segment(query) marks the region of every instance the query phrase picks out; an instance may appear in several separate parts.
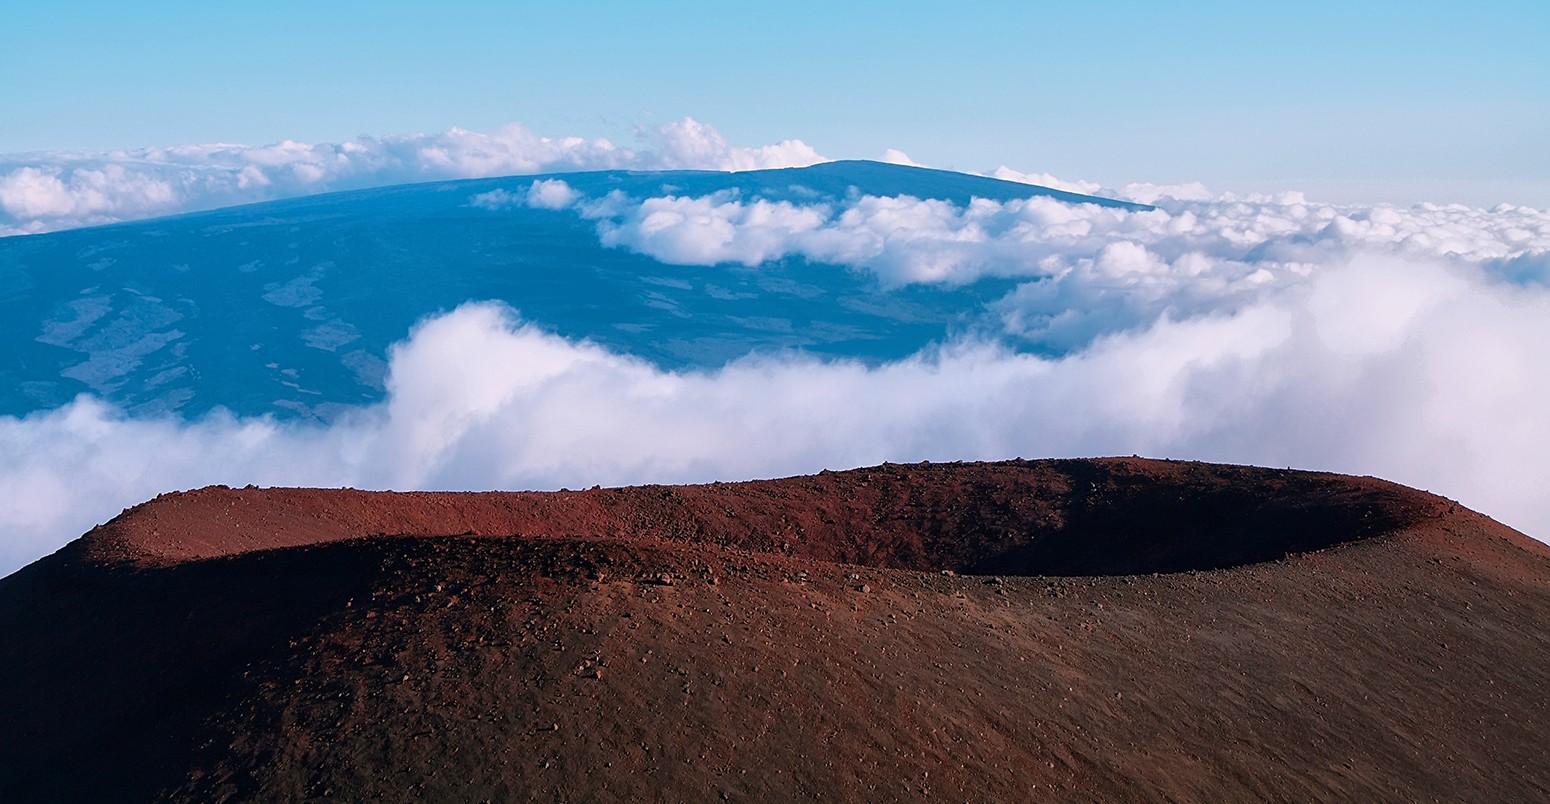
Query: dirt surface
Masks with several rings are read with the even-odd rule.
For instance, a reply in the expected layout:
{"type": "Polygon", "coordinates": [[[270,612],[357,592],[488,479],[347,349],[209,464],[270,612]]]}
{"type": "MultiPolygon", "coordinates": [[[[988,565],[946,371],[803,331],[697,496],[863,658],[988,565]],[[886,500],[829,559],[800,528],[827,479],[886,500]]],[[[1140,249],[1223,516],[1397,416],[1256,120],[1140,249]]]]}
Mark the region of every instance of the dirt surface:
{"type": "Polygon", "coordinates": [[[883,466],[776,481],[546,493],[457,494],[215,488],[157,497],[0,583],[0,786],[10,800],[682,800],[1542,799],[1550,798],[1550,626],[1550,550],[1446,499],[1370,478],[1138,459],[883,466]]]}

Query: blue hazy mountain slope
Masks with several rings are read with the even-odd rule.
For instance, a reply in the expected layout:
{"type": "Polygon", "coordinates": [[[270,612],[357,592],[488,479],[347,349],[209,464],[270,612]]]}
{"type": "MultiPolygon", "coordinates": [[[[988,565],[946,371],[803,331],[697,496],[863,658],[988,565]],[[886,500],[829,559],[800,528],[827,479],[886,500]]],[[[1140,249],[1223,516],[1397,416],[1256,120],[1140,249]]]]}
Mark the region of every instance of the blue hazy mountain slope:
{"type": "Polygon", "coordinates": [[[595,172],[419,184],[328,194],[105,227],[0,240],[0,414],[16,415],[64,404],[80,393],[92,393],[133,413],[197,415],[221,406],[237,413],[329,418],[342,408],[381,400],[388,348],[422,318],[470,300],[501,299],[544,328],[673,368],[717,366],[748,353],[796,349],[873,361],[900,358],[971,324],[986,303],[1006,293],[1011,282],[989,278],[959,288],[884,288],[867,272],[788,259],[761,265],[677,266],[600,243],[595,223],[569,210],[482,207],[469,200],[490,191],[525,192],[536,178],[560,178],[589,198],[617,191],[634,198],[736,191],[743,198],[810,201],[852,195],[908,195],[966,203],[973,197],[1006,200],[1042,195],[1066,201],[1128,207],[1132,205],[983,177],[871,162],[835,162],[805,168],[744,172],[595,172]]]}
{"type": "Polygon", "coordinates": [[[1091,203],[1111,207],[1137,209],[1143,205],[944,170],[867,161],[852,160],[822,163],[802,168],[788,168],[730,173],[714,171],[623,172],[615,171],[571,174],[563,178],[576,189],[598,195],[617,189],[633,196],[678,195],[703,195],[734,188],[749,197],[791,201],[810,202],[816,196],[842,198],[853,191],[876,196],[912,196],[916,198],[945,200],[962,206],[974,198],[1002,201],[1042,196],[1072,203],[1091,203]]]}

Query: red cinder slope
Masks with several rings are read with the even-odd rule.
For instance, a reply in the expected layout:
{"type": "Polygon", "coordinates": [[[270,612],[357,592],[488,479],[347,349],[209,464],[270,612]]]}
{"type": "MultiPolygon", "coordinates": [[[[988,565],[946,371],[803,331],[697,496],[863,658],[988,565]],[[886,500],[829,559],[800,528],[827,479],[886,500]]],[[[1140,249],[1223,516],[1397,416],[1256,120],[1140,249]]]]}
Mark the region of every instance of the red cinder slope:
{"type": "Polygon", "coordinates": [[[547,493],[456,494],[217,488],[158,497],[0,583],[0,786],[23,800],[428,799],[975,799],[1532,799],[1550,797],[1550,766],[1540,749],[1550,732],[1550,556],[1541,544],[1441,498],[1371,478],[1135,459],[886,466],[777,481],[547,493]]]}
{"type": "Polygon", "coordinates": [[[388,493],[349,490],[213,488],[163,495],[86,534],[81,548],[94,560],[163,564],[374,536],[604,537],[703,542],[820,560],[901,569],[945,569],[980,574],[1113,574],[1203,569],[1252,563],[1394,530],[1403,525],[1438,517],[1453,504],[1385,481],[1325,474],[1136,459],[895,465],[777,480],[556,492],[388,493]]]}

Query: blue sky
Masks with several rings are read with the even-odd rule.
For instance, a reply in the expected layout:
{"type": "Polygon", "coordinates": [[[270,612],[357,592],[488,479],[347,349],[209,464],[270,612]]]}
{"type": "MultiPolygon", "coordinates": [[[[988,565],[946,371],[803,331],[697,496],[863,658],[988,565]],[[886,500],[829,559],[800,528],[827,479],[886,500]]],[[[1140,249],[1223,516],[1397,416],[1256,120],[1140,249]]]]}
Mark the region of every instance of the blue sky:
{"type": "Polygon", "coordinates": [[[603,136],[628,144],[633,129],[691,116],[717,126],[732,142],[754,144],[798,137],[829,157],[874,157],[893,147],[931,165],[986,171],[999,165],[1106,183],[1203,181],[1214,188],[1249,191],[1305,189],[1333,200],[1504,200],[1550,207],[1550,47],[1550,2],[1254,3],[815,3],[316,3],[70,2],[11,4],[0,14],[0,152],[100,149],[213,142],[339,141],[360,135],[491,128],[516,120],[545,135],[603,136]]]}

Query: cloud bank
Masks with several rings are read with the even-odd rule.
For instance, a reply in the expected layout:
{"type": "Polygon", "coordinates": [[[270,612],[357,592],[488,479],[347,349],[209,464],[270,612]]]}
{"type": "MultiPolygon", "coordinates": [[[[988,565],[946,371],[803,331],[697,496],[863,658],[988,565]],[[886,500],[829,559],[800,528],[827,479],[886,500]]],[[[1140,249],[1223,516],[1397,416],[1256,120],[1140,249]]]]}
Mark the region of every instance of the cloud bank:
{"type": "Polygon", "coordinates": [[[1550,283],[1550,212],[1506,205],[1487,210],[1458,205],[1347,207],[1309,202],[1299,193],[1255,197],[1211,196],[1198,186],[1164,189],[1147,186],[1142,194],[1157,207],[1143,212],[1038,197],[1004,202],[976,199],[965,207],[929,198],[864,196],[813,205],[744,197],[732,191],[698,197],[674,196],[634,199],[615,193],[603,198],[585,198],[560,179],[535,182],[524,199],[480,197],[476,202],[564,209],[596,221],[600,242],[678,265],[736,264],[748,267],[791,257],[871,272],[886,286],[962,286],[990,277],[1024,280],[992,309],[999,318],[996,328],[1058,354],[1084,346],[1100,335],[1148,325],[1165,316],[1180,319],[1237,309],[1311,277],[1360,253],[1479,266],[1507,282],[1550,283]]]}
{"type": "Polygon", "coordinates": [[[216,415],[193,422],[170,418],[134,419],[91,398],[21,418],[0,418],[0,519],[7,523],[0,573],[37,557],[128,505],[169,489],[214,483],[456,489],[529,488],[766,477],[893,461],[1138,454],[1373,474],[1443,493],[1545,539],[1550,533],[1550,503],[1540,491],[1549,483],[1550,420],[1541,414],[1550,383],[1542,362],[1550,347],[1550,289],[1502,281],[1480,266],[1363,254],[1234,309],[1177,320],[1166,315],[1143,327],[1098,338],[1088,347],[1055,359],[1017,351],[992,340],[965,338],[880,367],[799,357],[750,356],[712,371],[670,372],[587,343],[562,340],[497,305],[473,303],[423,323],[391,353],[387,399],[328,426],[216,415]]]}
{"type": "Polygon", "coordinates": [[[687,118],[655,128],[641,130],[642,147],[627,148],[602,139],[539,136],[516,122],[487,133],[454,128],[440,133],[365,137],[338,144],[305,144],[288,140],[264,146],[217,144],[100,152],[0,155],[0,236],[51,231],[338,190],[432,180],[602,169],[696,169],[739,170],[810,165],[825,159],[799,139],[758,147],[733,146],[712,126],[687,118]]]}

